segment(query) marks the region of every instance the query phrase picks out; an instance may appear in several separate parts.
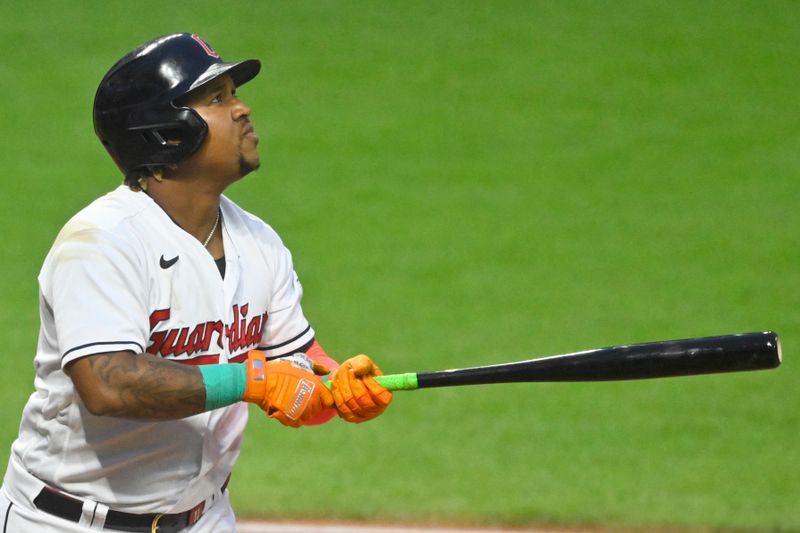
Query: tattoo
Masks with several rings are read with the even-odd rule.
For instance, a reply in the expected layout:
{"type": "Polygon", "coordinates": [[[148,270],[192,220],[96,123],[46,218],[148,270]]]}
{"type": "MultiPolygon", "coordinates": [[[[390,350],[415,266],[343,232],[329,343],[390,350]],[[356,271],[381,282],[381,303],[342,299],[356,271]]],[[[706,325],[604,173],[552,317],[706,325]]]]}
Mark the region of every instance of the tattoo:
{"type": "Polygon", "coordinates": [[[149,354],[134,354],[130,352],[116,352],[89,356],[88,361],[95,376],[113,408],[105,414],[130,418],[157,419],[177,419],[197,414],[205,410],[205,388],[201,374],[197,368],[157,358],[149,354]]]}

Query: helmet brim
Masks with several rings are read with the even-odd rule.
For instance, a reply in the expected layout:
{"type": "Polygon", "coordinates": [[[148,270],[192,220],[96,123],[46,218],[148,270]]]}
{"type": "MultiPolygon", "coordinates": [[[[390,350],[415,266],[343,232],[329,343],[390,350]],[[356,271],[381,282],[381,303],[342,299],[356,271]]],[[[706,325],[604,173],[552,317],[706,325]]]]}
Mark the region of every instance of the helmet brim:
{"type": "Polygon", "coordinates": [[[213,64],[195,80],[189,88],[187,92],[191,91],[225,74],[230,75],[236,87],[244,84],[253,79],[259,72],[261,68],[261,61],[254,59],[250,59],[232,63],[228,63],[222,62],[213,64]]]}

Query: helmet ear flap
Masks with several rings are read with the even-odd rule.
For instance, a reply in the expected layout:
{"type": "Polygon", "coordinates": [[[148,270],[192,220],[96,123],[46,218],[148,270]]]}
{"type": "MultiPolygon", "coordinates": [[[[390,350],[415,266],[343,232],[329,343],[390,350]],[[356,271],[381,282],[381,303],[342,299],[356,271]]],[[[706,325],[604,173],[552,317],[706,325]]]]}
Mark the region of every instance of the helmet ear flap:
{"type": "Polygon", "coordinates": [[[184,142],[184,138],[183,131],[179,128],[165,127],[167,128],[155,128],[142,130],[142,134],[146,142],[163,146],[174,146],[179,145],[184,142]]]}
{"type": "Polygon", "coordinates": [[[165,117],[166,113],[162,111],[154,110],[147,112],[137,120],[138,125],[127,128],[129,133],[128,138],[131,145],[138,144],[137,154],[150,154],[139,168],[161,165],[170,165],[184,160],[191,156],[201,146],[208,134],[208,125],[196,111],[190,108],[173,108],[169,117],[165,117]]]}
{"type": "Polygon", "coordinates": [[[171,112],[168,117],[166,112],[145,113],[139,118],[137,125],[127,127],[128,131],[141,136],[141,140],[151,146],[153,151],[172,150],[172,154],[179,155],[183,154],[182,149],[187,143],[198,148],[202,143],[207,133],[207,125],[197,112],[190,108],[180,108],[171,112]]]}

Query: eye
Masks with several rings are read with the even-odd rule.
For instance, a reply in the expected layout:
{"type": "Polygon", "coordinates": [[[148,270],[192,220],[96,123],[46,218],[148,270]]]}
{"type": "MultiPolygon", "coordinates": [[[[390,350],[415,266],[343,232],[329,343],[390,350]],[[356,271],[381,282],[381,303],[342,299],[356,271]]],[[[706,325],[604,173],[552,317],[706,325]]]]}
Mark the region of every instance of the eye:
{"type": "Polygon", "coordinates": [[[219,93],[212,98],[211,103],[222,103],[223,99],[223,97],[221,93],[219,93]]]}

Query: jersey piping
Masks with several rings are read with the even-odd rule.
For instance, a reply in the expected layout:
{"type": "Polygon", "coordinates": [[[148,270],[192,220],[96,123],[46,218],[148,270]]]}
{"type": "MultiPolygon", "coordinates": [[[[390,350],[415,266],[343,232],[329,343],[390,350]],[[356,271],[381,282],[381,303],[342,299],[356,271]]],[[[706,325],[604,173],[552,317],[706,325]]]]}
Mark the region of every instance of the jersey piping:
{"type": "Polygon", "coordinates": [[[305,335],[311,330],[311,326],[310,325],[298,335],[284,342],[275,345],[265,346],[259,347],[259,349],[264,350],[274,350],[282,347],[292,343],[296,341],[305,335]]]}
{"type": "MultiPolygon", "coordinates": [[[[108,341],[104,342],[98,342],[90,343],[72,348],[63,353],[61,357],[62,359],[73,352],[93,347],[106,345],[111,346],[134,346],[139,349],[137,353],[144,353],[144,347],[137,342],[129,341],[108,341]]],[[[124,350],[108,350],[111,351],[125,351],[124,350]]],[[[103,353],[94,351],[93,353],[103,353]]]]}

